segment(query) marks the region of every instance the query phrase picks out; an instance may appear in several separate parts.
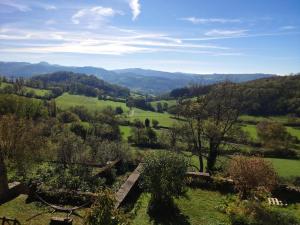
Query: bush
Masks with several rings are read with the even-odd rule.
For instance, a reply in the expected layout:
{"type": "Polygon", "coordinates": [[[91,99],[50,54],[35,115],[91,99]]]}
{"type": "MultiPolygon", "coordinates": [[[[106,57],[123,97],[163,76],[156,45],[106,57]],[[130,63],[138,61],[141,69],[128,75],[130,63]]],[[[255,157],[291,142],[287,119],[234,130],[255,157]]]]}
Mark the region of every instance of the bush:
{"type": "Polygon", "coordinates": [[[239,192],[241,198],[256,197],[261,195],[259,194],[265,194],[271,191],[275,187],[276,183],[276,174],[271,163],[261,158],[255,157],[235,156],[230,162],[227,170],[234,182],[236,190],[239,192]]]}
{"type": "Polygon", "coordinates": [[[233,203],[229,204],[227,211],[230,217],[231,223],[233,225],[296,225],[300,223],[293,214],[287,210],[280,208],[267,206],[258,202],[248,201],[238,201],[233,203]]]}
{"type": "Polygon", "coordinates": [[[67,123],[76,122],[80,121],[79,117],[75,114],[69,111],[64,111],[66,112],[61,112],[58,116],[59,121],[63,123],[67,123]]]}
{"type": "Polygon", "coordinates": [[[124,225],[129,224],[129,222],[125,215],[119,211],[114,207],[115,203],[114,193],[108,190],[104,190],[99,193],[96,200],[89,211],[87,213],[85,219],[85,225],[120,225],[120,224],[124,225]]]}
{"type": "Polygon", "coordinates": [[[142,174],[142,181],[141,185],[147,191],[151,193],[151,200],[149,205],[149,209],[152,207],[159,208],[169,207],[172,202],[173,197],[178,198],[184,195],[186,190],[185,185],[185,179],[187,168],[187,164],[184,158],[178,154],[169,152],[159,152],[161,153],[153,154],[146,158],[144,168],[142,174]]]}

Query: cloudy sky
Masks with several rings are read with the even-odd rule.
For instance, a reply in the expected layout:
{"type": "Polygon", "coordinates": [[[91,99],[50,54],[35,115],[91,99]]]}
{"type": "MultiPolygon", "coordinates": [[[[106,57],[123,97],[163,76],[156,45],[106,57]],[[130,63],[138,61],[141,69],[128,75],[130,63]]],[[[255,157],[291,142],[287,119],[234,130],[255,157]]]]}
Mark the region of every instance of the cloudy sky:
{"type": "Polygon", "coordinates": [[[79,66],[95,66],[110,69],[137,67],[160,70],[202,73],[252,73],[259,72],[283,74],[300,72],[300,0],[294,0],[158,0],[88,0],[80,1],[70,0],[66,1],[58,0],[0,0],[0,61],[16,61],[37,62],[44,61],[57,64],[79,66]]]}

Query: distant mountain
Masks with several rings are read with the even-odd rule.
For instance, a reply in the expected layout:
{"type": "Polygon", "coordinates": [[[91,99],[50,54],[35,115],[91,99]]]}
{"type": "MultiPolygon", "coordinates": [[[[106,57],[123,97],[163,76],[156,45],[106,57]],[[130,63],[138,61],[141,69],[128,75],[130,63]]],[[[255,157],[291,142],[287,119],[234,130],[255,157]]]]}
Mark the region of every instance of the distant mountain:
{"type": "Polygon", "coordinates": [[[179,73],[175,73],[135,68],[116,70],[106,70],[102,68],[92,67],[73,67],[49,64],[46,62],[42,62],[34,64],[23,62],[0,62],[0,74],[7,76],[24,77],[29,77],[36,75],[56,72],[59,71],[68,71],[76,73],[82,73],[90,75],[95,75],[105,81],[130,88],[132,90],[139,91],[145,93],[151,93],[155,94],[167,92],[177,88],[183,87],[193,83],[199,83],[204,85],[209,84],[213,84],[221,81],[228,80],[234,82],[243,82],[263,78],[274,76],[273,74],[265,74],[261,73],[253,74],[199,74],[179,73]]]}

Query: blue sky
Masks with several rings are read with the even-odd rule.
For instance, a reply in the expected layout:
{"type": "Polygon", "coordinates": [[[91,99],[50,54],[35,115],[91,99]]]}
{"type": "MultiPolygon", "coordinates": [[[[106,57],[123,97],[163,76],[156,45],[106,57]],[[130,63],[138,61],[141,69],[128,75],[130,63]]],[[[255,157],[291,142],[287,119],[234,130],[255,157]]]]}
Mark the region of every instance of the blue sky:
{"type": "Polygon", "coordinates": [[[80,1],[70,0],[66,1],[56,0],[41,1],[27,0],[0,0],[0,61],[17,61],[36,62],[45,61],[56,64],[76,66],[94,66],[112,69],[138,67],[150,69],[199,73],[254,73],[259,72],[285,74],[300,72],[300,0],[294,0],[122,0],[100,0],[96,1],[88,0],[80,1]]]}

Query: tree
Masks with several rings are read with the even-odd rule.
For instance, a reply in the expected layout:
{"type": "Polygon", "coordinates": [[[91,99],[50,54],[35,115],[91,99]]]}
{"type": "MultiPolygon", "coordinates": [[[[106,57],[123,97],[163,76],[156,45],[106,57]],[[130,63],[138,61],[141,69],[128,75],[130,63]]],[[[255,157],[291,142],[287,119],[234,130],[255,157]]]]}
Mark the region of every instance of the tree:
{"type": "Polygon", "coordinates": [[[115,113],[120,115],[121,113],[122,115],[124,111],[123,111],[122,107],[118,106],[117,108],[116,106],[115,113]]]}
{"type": "Polygon", "coordinates": [[[258,136],[262,142],[262,144],[266,147],[268,147],[277,149],[282,148],[288,148],[292,138],[290,134],[287,131],[285,127],[281,124],[276,122],[262,121],[256,125],[258,136]]]}
{"type": "Polygon", "coordinates": [[[98,194],[96,199],[91,208],[87,213],[85,219],[85,225],[121,225],[119,224],[125,225],[129,224],[129,222],[125,215],[115,208],[115,203],[116,201],[114,196],[115,196],[113,192],[108,190],[104,190],[99,193],[98,194]]]}
{"type": "Polygon", "coordinates": [[[0,196],[2,196],[8,191],[7,170],[5,163],[5,158],[16,162],[17,168],[17,172],[22,176],[26,176],[25,169],[25,165],[35,157],[38,157],[40,150],[44,147],[43,142],[44,143],[43,139],[40,134],[40,127],[36,125],[35,127],[31,120],[19,119],[12,115],[0,116],[0,182],[0,196]]]}
{"type": "Polygon", "coordinates": [[[185,179],[187,168],[187,164],[184,158],[178,154],[170,152],[162,152],[150,155],[146,158],[142,173],[142,187],[151,194],[151,199],[149,207],[161,207],[161,208],[170,206],[174,198],[178,198],[184,194],[186,190],[185,187],[185,179]]]}
{"type": "Polygon", "coordinates": [[[234,129],[239,117],[241,109],[241,100],[242,96],[236,91],[235,85],[227,82],[225,82],[220,84],[213,88],[209,94],[207,95],[208,103],[206,107],[208,118],[205,122],[204,129],[204,134],[208,142],[209,146],[209,152],[207,160],[207,171],[211,173],[214,169],[221,144],[225,144],[226,138],[232,131],[234,129]]]}
{"type": "Polygon", "coordinates": [[[168,111],[168,103],[166,102],[164,102],[163,107],[163,111],[168,111]]]}
{"type": "Polygon", "coordinates": [[[276,174],[271,163],[267,161],[262,158],[254,157],[238,156],[234,156],[230,161],[227,171],[230,176],[233,180],[235,185],[236,190],[239,192],[241,198],[254,197],[262,193],[269,192],[275,187],[276,183],[276,174]]]}
{"type": "Polygon", "coordinates": [[[147,117],[145,120],[145,127],[149,128],[150,126],[150,121],[147,117]]]}
{"type": "Polygon", "coordinates": [[[157,107],[157,112],[163,113],[161,112],[163,112],[163,108],[161,102],[158,102],[157,105],[156,109],[157,107]]]}
{"type": "Polygon", "coordinates": [[[152,126],[157,129],[159,124],[159,121],[155,119],[153,119],[152,122],[152,126]]]}
{"type": "Polygon", "coordinates": [[[76,122],[80,121],[79,117],[77,115],[72,112],[68,111],[63,111],[65,112],[61,112],[58,116],[59,121],[63,123],[67,123],[76,122]]]}
{"type": "MultiPolygon", "coordinates": [[[[203,158],[204,154],[203,149],[204,139],[203,141],[204,134],[203,136],[204,128],[204,122],[207,118],[207,114],[206,107],[208,103],[206,96],[198,97],[196,101],[190,99],[180,102],[179,113],[178,111],[179,116],[184,117],[186,121],[186,123],[182,125],[180,129],[175,128],[170,130],[171,132],[175,131],[180,131],[181,137],[182,135],[186,143],[190,143],[192,148],[191,152],[197,155],[199,160],[199,171],[203,173],[204,167],[204,163],[203,158]]],[[[172,139],[172,145],[176,144],[174,138],[175,137],[173,132],[172,139]]]]}

